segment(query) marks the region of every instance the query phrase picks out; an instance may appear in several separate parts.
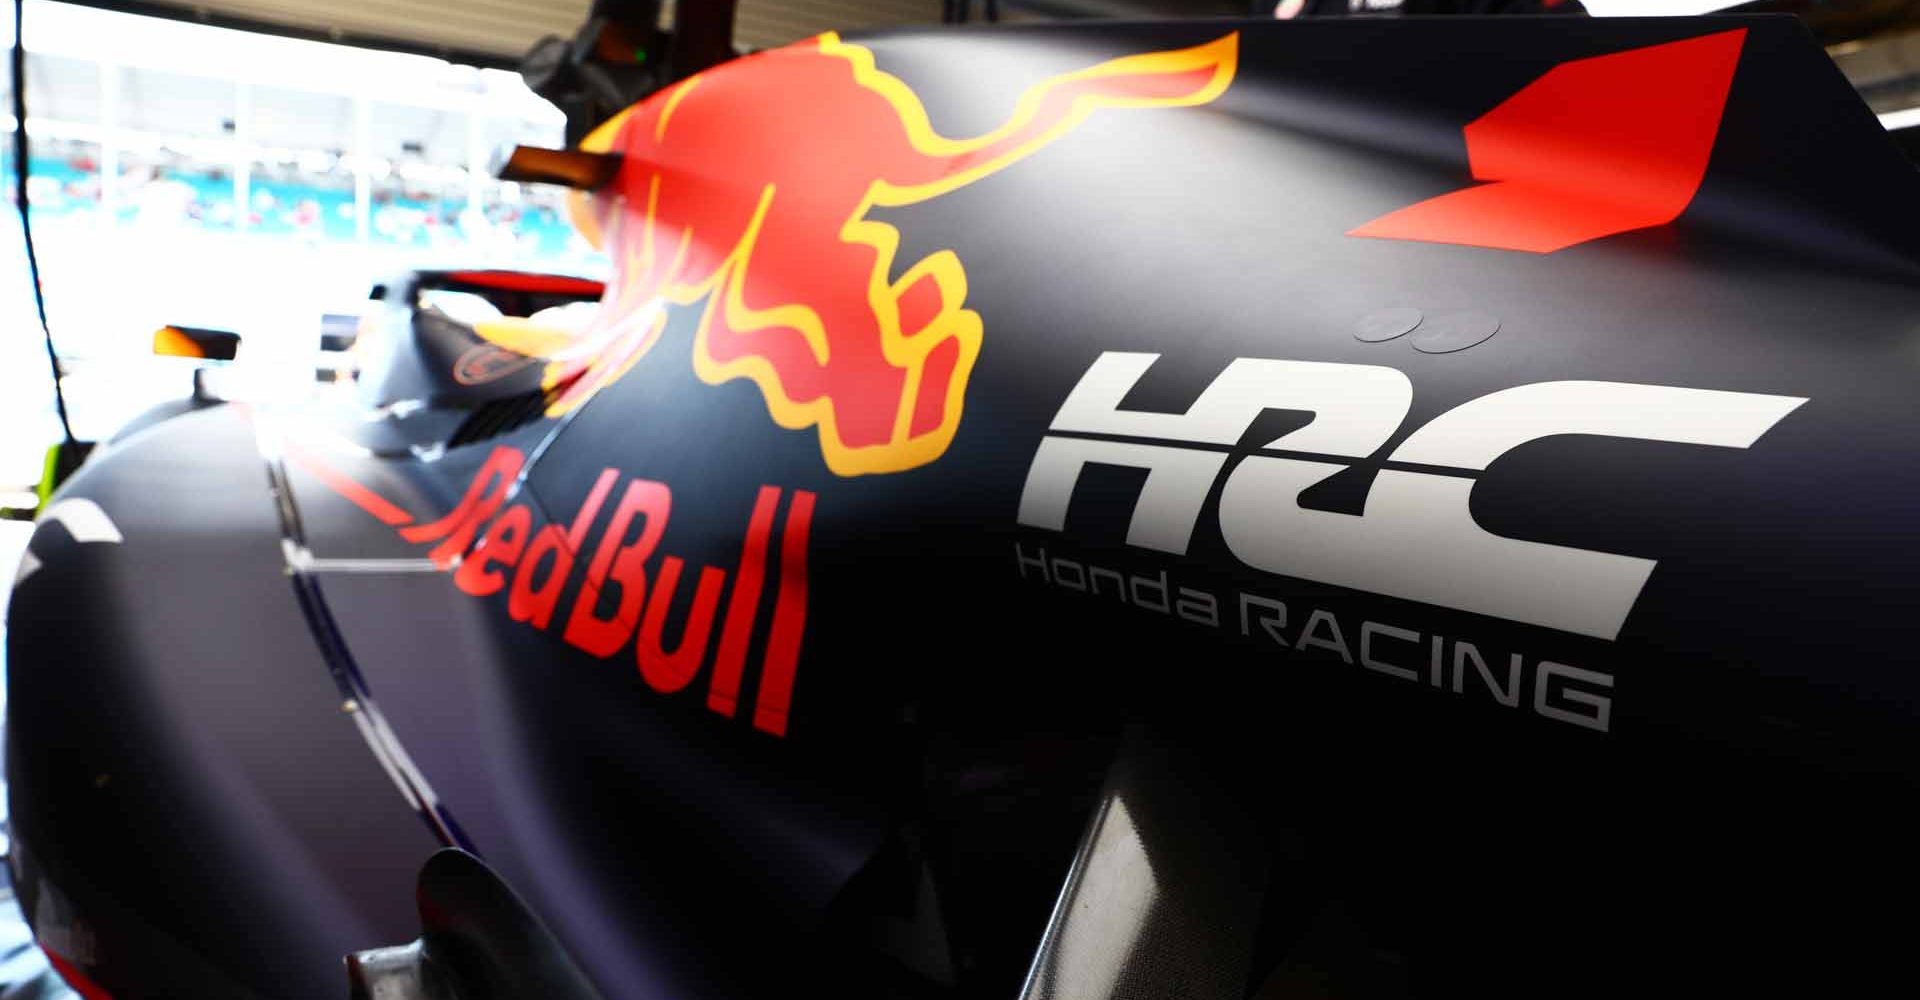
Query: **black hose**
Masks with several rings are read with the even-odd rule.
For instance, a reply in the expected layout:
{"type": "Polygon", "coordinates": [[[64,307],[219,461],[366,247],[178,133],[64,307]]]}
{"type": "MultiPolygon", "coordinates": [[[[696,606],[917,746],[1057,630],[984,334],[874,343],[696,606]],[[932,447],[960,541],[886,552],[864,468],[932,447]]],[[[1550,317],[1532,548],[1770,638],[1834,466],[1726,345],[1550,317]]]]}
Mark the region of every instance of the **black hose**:
{"type": "Polygon", "coordinates": [[[29,147],[26,124],[27,112],[25,93],[25,52],[22,33],[24,0],[14,0],[14,40],[11,65],[13,115],[15,122],[13,145],[15,176],[15,195],[37,311],[53,382],[56,407],[64,437],[63,445],[75,442],[61,383],[60,364],[48,322],[38,262],[31,229],[28,199],[29,147]]]}

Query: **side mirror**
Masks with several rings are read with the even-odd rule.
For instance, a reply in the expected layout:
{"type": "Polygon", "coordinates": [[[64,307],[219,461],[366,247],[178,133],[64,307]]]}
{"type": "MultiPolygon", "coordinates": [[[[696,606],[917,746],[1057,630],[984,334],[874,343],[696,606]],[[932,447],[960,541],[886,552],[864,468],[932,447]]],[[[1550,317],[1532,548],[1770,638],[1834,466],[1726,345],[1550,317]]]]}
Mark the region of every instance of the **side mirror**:
{"type": "Polygon", "coordinates": [[[622,157],[618,154],[588,152],[576,149],[563,150],[517,145],[496,160],[494,172],[500,179],[522,183],[554,184],[576,189],[592,191],[605,186],[617,175],[622,164],[622,157]]]}
{"type": "Polygon", "coordinates": [[[156,330],[153,336],[153,351],[154,355],[195,358],[222,361],[230,361],[236,358],[240,343],[239,335],[231,332],[195,327],[168,325],[156,330]]]}

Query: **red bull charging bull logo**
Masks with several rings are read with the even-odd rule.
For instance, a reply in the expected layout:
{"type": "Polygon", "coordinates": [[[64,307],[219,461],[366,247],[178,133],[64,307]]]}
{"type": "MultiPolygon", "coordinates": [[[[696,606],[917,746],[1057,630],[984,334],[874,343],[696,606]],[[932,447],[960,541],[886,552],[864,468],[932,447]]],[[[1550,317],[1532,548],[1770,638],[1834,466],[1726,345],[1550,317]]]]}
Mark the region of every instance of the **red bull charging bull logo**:
{"type": "Polygon", "coordinates": [[[615,271],[591,353],[551,365],[549,384],[573,381],[551,404],[554,415],[573,408],[627,371],[662,335],[667,304],[701,307],[692,355],[693,371],[709,385],[744,377],[759,387],[774,421],[788,429],[816,428],[825,464],[840,476],[905,471],[943,455],[960,425],[967,380],[982,345],[983,319],[966,305],[968,275],[954,250],[937,250],[894,275],[900,233],[868,212],[926,201],[1000,171],[1058,139],[1098,110],[1185,107],[1209,103],[1226,90],[1235,72],[1239,37],[1234,33],[1198,47],[1119,57],[1030,86],[1002,126],[973,138],[955,139],[936,133],[918,97],[903,81],[877,69],[870,51],[829,34],[697,75],[620,114],[582,144],[589,150],[624,154],[620,175],[578,220],[614,260],[615,271]]]}

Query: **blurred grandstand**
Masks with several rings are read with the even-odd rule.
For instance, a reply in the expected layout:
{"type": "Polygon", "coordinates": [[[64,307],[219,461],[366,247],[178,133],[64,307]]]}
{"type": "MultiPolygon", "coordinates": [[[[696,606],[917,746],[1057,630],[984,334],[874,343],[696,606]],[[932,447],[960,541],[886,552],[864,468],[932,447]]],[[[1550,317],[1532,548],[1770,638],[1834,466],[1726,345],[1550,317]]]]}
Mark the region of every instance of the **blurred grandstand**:
{"type": "MultiPolygon", "coordinates": [[[[288,236],[312,242],[359,243],[355,183],[349,157],[329,152],[305,151],[251,163],[244,222],[241,217],[232,166],[163,148],[145,156],[120,156],[115,203],[105,204],[99,144],[54,138],[35,142],[29,198],[37,220],[56,227],[70,221],[114,226],[186,226],[206,232],[251,232],[268,236],[288,236]]],[[[565,220],[559,200],[543,189],[519,189],[512,198],[493,197],[477,204],[469,200],[464,169],[415,160],[397,168],[384,161],[368,202],[370,243],[389,246],[490,251],[567,267],[592,266],[593,252],[565,220]]],[[[0,169],[12,172],[11,154],[0,153],[0,169]]]]}

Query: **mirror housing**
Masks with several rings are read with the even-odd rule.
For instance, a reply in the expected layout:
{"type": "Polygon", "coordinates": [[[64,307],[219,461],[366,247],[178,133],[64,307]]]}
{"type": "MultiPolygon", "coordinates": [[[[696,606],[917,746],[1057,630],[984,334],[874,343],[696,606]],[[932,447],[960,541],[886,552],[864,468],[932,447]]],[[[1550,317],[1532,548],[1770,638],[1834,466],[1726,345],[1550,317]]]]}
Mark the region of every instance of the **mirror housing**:
{"type": "Polygon", "coordinates": [[[237,356],[241,337],[231,332],[204,328],[174,325],[167,325],[156,330],[153,336],[153,354],[160,356],[184,357],[220,361],[231,361],[237,356]]]}

